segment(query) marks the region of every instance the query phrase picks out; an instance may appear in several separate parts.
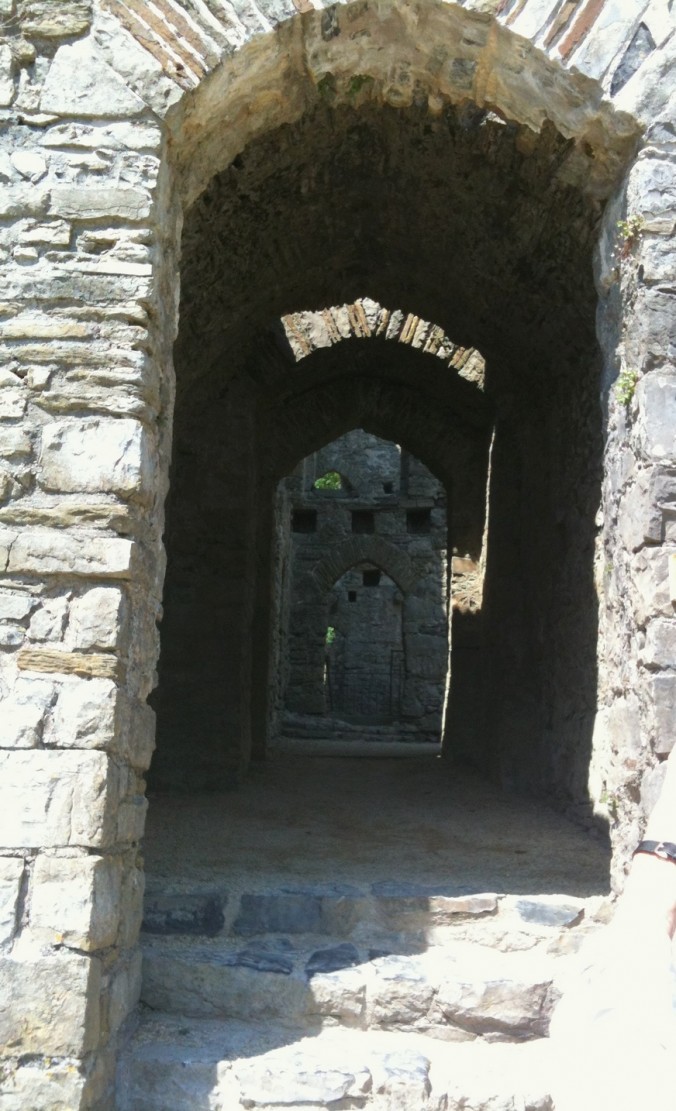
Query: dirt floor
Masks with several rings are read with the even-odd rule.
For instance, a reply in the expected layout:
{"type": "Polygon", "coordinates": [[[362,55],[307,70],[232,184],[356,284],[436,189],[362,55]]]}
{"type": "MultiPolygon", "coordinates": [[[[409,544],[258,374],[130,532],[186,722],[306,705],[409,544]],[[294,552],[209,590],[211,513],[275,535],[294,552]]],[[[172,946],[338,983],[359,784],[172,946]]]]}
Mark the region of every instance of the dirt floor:
{"type": "Polygon", "coordinates": [[[325,745],[314,750],[323,754],[309,757],[307,743],[274,750],[268,762],[256,766],[240,790],[225,794],[151,797],[143,855],[149,877],[176,888],[217,881],[225,883],[229,890],[265,890],[282,882],[312,884],[393,884],[399,889],[424,887],[443,894],[468,891],[519,894],[565,894],[583,897],[608,893],[609,851],[605,845],[536,801],[505,795],[470,772],[449,769],[433,746],[402,746],[394,759],[388,746],[350,744],[351,756],[336,755],[325,745]]]}

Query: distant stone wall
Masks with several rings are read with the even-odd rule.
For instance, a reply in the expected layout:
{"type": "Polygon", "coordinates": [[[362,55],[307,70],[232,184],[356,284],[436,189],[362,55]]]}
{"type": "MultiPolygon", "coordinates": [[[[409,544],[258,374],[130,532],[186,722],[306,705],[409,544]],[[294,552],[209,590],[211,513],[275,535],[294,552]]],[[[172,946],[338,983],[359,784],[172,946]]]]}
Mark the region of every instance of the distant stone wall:
{"type": "Polygon", "coordinates": [[[293,713],[328,716],[334,720],[405,722],[418,727],[422,739],[440,739],[448,664],[448,609],[446,496],[442,485],[421,463],[398,446],[358,429],[345,435],[307,459],[296,475],[284,481],[289,506],[290,552],[287,640],[281,652],[289,660],[284,706],[293,713]],[[343,476],[342,490],[315,489],[314,481],[330,470],[343,476]],[[369,570],[382,571],[382,581],[369,586],[369,570]],[[326,645],[327,627],[334,629],[335,641],[326,645]]]}
{"type": "MultiPolygon", "coordinates": [[[[161,537],[171,447],[181,219],[215,175],[232,168],[248,147],[310,114],[413,116],[423,109],[459,143],[458,169],[472,149],[471,202],[491,196],[472,226],[475,270],[444,236],[469,230],[472,207],[439,201],[426,258],[412,255],[411,219],[445,178],[434,176],[406,207],[406,223],[370,239],[355,234],[355,213],[335,239],[336,274],[328,266],[324,237],[304,255],[300,231],[311,226],[297,199],[318,185],[309,169],[279,222],[269,221],[211,208],[205,238],[184,237],[182,328],[176,353],[182,411],[188,395],[208,418],[214,394],[242,365],[248,336],[290,311],[340,303],[368,293],[396,306],[417,289],[413,311],[492,359],[547,374],[547,351],[567,351],[575,364],[579,332],[588,333],[589,280],[571,244],[585,242],[606,198],[595,264],[605,443],[594,584],[599,606],[598,700],[589,756],[592,805],[612,823],[616,883],[657,792],[673,738],[676,620],[667,566],[675,551],[676,402],[673,271],[676,182],[673,116],[674,15],[662,0],[559,5],[552,0],[342,5],[301,14],[285,0],[263,6],[160,0],[150,8],[128,0],[1,0],[0,105],[4,124],[0,157],[1,362],[0,425],[1,707],[0,860],[3,1098],[8,1107],[111,1109],[116,1034],[139,995],[138,929],[143,883],[138,851],[145,810],[143,777],[153,749],[153,716],[145,701],[155,682],[164,559],[161,537]],[[497,182],[512,182],[508,219],[490,226],[497,182]],[[536,198],[570,230],[550,239],[536,198]],[[357,242],[369,264],[357,274],[351,252],[357,242]],[[544,166],[557,188],[547,195],[544,166]]],[[[229,418],[195,446],[195,477],[182,487],[193,497],[232,464],[245,479],[235,510],[249,509],[248,522],[231,541],[233,577],[220,609],[238,649],[225,699],[243,766],[251,727],[252,619],[263,625],[269,586],[257,585],[258,489],[273,479],[256,459],[254,430],[228,401],[229,418]],[[232,459],[212,454],[219,437],[233,445],[232,459]]],[[[575,748],[579,708],[559,698],[557,723],[566,725],[567,747],[554,752],[562,766],[575,748]]],[[[543,631],[524,588],[531,643],[574,620],[565,606],[543,631]]],[[[545,555],[577,542],[573,481],[557,550],[552,531],[545,555]]],[[[504,389],[501,399],[508,434],[523,396],[504,389]]],[[[332,427],[335,397],[327,385],[313,412],[332,427]]],[[[515,514],[528,501],[515,466],[509,490],[515,514]]],[[[199,620],[184,644],[183,661],[201,641],[199,620]]],[[[522,453],[543,472],[534,433],[522,453]]],[[[379,211],[359,203],[367,236],[379,211]]],[[[598,425],[579,392],[578,419],[598,425]]],[[[575,585],[555,575],[549,599],[575,585]]],[[[520,583],[519,551],[510,548],[511,566],[520,583]]],[[[216,622],[217,614],[202,603],[200,620],[216,622]]],[[[175,489],[191,472],[176,466],[175,489]]],[[[288,159],[279,131],[272,145],[288,159]]],[[[543,722],[543,752],[553,723],[543,722]]]]}

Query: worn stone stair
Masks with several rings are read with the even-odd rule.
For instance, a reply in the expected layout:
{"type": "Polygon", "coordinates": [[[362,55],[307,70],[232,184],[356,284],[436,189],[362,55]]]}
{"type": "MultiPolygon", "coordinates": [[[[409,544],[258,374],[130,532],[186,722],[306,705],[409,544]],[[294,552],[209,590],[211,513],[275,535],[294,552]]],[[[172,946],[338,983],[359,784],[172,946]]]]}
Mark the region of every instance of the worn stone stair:
{"type": "Polygon", "coordinates": [[[603,914],[603,900],[559,896],[514,896],[389,881],[363,885],[297,885],[226,891],[217,885],[175,885],[151,878],[146,902],[142,1015],[120,1058],[118,1111],[236,1111],[240,1108],[332,1109],[371,1108],[387,1111],[548,1111],[552,1106],[547,1087],[547,1031],[561,966],[603,914]]]}
{"type": "Polygon", "coordinates": [[[117,1106],[125,1111],[271,1111],[284,1108],[305,1111],[363,1109],[370,1111],[554,1111],[549,1091],[551,1060],[546,1039],[514,1045],[492,1044],[480,1040],[452,1046],[421,1034],[329,1028],[314,1035],[295,1028],[150,1014],[141,1021],[131,1049],[121,1061],[117,1106]]]}

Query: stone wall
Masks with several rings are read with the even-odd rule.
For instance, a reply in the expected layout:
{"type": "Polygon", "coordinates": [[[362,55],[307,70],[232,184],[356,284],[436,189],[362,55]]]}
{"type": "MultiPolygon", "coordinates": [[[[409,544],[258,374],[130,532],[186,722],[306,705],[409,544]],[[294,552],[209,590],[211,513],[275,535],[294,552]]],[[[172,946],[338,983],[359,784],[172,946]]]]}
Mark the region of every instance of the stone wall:
{"type": "MultiPolygon", "coordinates": [[[[7,1108],[110,1108],[115,1033],[137,999],[141,873],[137,856],[145,806],[142,777],[153,747],[153,719],[145,701],[153,685],[164,561],[161,545],[172,424],[180,219],[208,185],[258,142],[248,166],[266,155],[269,135],[291,181],[294,121],[333,112],[348,149],[374,150],[371,134],[387,136],[369,180],[384,187],[399,128],[428,133],[429,161],[401,156],[410,168],[386,203],[334,193],[345,218],[321,233],[297,201],[304,194],[325,200],[329,171],[323,155],[300,170],[283,211],[256,186],[227,210],[210,209],[208,237],[184,253],[181,335],[176,357],[181,389],[207,423],[212,400],[282,314],[372,295],[437,323],[461,345],[478,344],[488,361],[547,373],[547,352],[561,350],[572,367],[597,303],[605,445],[595,584],[599,599],[599,705],[590,754],[592,799],[612,823],[617,879],[660,783],[673,715],[676,621],[667,570],[674,544],[674,365],[672,253],[675,216],[673,102],[674,18],[664,0],[584,5],[526,0],[343,6],[300,14],[284,0],[258,7],[161,0],[150,9],[128,0],[1,0],[0,254],[4,277],[1,307],[0,492],[2,763],[2,979],[3,1100],[7,1108]],[[452,139],[457,177],[440,175],[433,135],[452,139]],[[423,194],[430,230],[411,222],[423,194]],[[585,278],[594,241],[596,296],[585,278]],[[366,123],[361,149],[352,124],[366,123]],[[399,222],[394,203],[409,198],[399,222]],[[452,182],[457,206],[440,186],[452,182]]],[[[270,563],[241,592],[234,629],[266,610],[270,563]]],[[[256,569],[257,517],[238,535],[233,558],[256,569]]],[[[244,483],[243,503],[270,505],[272,476],[260,462],[255,488],[244,483]]],[[[205,454],[195,464],[197,482],[217,481],[229,459],[205,454]]],[[[237,763],[245,763],[251,723],[237,701],[237,763]]],[[[252,646],[239,642],[235,671],[250,691],[252,646]]],[[[328,383],[313,412],[324,413],[321,436],[333,425],[334,398],[328,383]]],[[[248,426],[234,456],[245,477],[253,465],[248,426]]],[[[522,457],[538,467],[537,436],[521,438],[522,457]]],[[[516,389],[502,447],[510,443],[522,394],[516,389]]],[[[330,438],[352,426],[344,409],[330,438]]],[[[371,413],[376,386],[359,394],[371,413]]],[[[390,397],[410,391],[401,378],[390,397]]],[[[587,500],[582,533],[590,539],[587,500]]],[[[545,597],[557,601],[561,578],[545,597]]]]}
{"type": "Polygon", "coordinates": [[[446,559],[448,540],[445,491],[426,467],[395,444],[356,429],[306,459],[296,475],[285,480],[291,535],[290,563],[287,640],[281,651],[289,669],[284,701],[287,711],[369,723],[401,721],[416,727],[422,739],[440,739],[448,662],[448,589],[446,559]],[[329,471],[342,475],[341,489],[317,489],[314,481],[329,471]],[[368,571],[383,572],[382,580],[369,585],[368,571]],[[329,625],[335,637],[327,646],[326,638],[329,625]],[[328,569],[337,561],[339,577],[328,569]],[[342,565],[352,557],[355,562],[345,570],[342,565]]]}

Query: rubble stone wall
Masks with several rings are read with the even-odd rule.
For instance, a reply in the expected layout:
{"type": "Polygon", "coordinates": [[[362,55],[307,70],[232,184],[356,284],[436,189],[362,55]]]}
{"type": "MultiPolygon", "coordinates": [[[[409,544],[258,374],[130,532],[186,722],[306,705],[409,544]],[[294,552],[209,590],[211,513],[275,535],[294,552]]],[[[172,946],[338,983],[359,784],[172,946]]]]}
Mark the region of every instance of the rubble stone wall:
{"type": "MultiPolygon", "coordinates": [[[[132,0],[1,0],[0,105],[4,124],[0,157],[1,360],[0,423],[1,706],[0,853],[3,1097],[6,1108],[111,1108],[115,1035],[138,999],[137,935],[143,887],[138,850],[145,810],[143,779],[153,748],[153,717],[145,701],[155,682],[164,559],[161,545],[174,401],[172,346],[177,327],[179,225],[186,206],[257,137],[295,120],[317,103],[405,107],[424,102],[433,114],[448,104],[471,103],[535,134],[551,126],[566,139],[555,173],[606,206],[597,254],[598,338],[602,349],[606,438],[597,586],[600,603],[600,707],[591,758],[592,796],[612,821],[618,881],[630,846],[656,796],[672,739],[676,662],[675,589],[667,571],[676,547],[676,385],[673,298],[673,238],[676,213],[676,139],[673,122],[674,15],[664,0],[558,5],[550,0],[470,0],[466,3],[356,4],[300,13],[286,0],[261,5],[162,0],[147,6],[132,0]]],[[[301,305],[299,289],[278,286],[264,297],[267,319],[301,305]]],[[[222,336],[196,330],[200,366],[223,359],[222,336]]],[[[430,319],[442,319],[442,289],[424,303],[430,319]]],[[[476,303],[489,343],[491,311],[476,303]]],[[[327,304],[327,288],[318,281],[317,302],[327,304]]]]}

